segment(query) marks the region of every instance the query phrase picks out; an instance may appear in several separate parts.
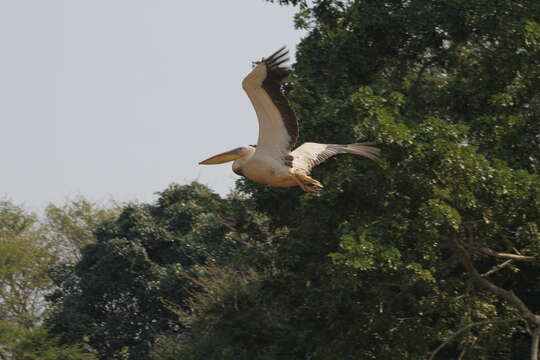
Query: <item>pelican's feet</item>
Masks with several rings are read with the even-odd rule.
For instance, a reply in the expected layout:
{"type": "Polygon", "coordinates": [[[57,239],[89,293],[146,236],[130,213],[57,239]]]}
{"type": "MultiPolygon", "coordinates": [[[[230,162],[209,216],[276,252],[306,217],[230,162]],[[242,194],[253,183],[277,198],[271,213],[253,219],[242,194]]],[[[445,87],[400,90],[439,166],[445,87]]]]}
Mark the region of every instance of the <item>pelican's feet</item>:
{"type": "Polygon", "coordinates": [[[320,195],[320,191],[324,186],[318,181],[310,177],[306,173],[297,170],[294,174],[294,178],[298,185],[306,192],[316,195],[320,195]]]}

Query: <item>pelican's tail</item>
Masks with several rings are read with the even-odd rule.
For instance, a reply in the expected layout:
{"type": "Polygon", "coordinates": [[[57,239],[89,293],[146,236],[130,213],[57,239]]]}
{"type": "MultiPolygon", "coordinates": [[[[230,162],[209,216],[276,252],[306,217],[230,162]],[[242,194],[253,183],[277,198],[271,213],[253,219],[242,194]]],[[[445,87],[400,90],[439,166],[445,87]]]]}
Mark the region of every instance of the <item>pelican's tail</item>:
{"type": "Polygon", "coordinates": [[[339,148],[339,152],[346,153],[350,153],[363,156],[368,158],[374,160],[378,157],[380,153],[380,149],[371,145],[375,143],[369,142],[365,142],[363,143],[357,143],[345,145],[333,145],[339,148]]]}

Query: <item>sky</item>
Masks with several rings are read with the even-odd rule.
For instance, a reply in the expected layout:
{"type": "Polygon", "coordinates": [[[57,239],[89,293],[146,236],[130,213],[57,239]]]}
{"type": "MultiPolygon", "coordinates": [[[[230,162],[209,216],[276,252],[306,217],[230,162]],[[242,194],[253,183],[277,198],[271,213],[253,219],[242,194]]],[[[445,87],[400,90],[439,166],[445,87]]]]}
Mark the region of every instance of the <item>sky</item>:
{"type": "Polygon", "coordinates": [[[0,0],[0,197],[31,208],[42,208],[49,203],[60,203],[80,195],[96,202],[112,200],[150,202],[171,183],[187,184],[196,179],[224,196],[231,190],[237,177],[231,170],[230,164],[202,166],[197,163],[212,155],[243,145],[256,143],[258,129],[255,114],[241,87],[241,80],[251,69],[252,62],[270,54],[283,45],[290,49],[293,61],[295,47],[305,33],[293,28],[294,7],[283,7],[260,0],[217,0],[195,1],[160,0],[0,0]]]}

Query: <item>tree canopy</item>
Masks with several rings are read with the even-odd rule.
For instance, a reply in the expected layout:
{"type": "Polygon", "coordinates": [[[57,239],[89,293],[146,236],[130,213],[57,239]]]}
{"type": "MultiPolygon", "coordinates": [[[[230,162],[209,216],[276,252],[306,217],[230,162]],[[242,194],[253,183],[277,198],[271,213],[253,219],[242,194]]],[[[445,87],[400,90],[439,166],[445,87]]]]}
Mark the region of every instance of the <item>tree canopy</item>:
{"type": "MultiPolygon", "coordinates": [[[[91,350],[85,348],[82,342],[66,345],[57,337],[51,335],[48,328],[42,324],[49,314],[50,308],[44,298],[56,287],[52,275],[57,267],[66,267],[71,261],[56,250],[59,248],[58,233],[50,227],[54,220],[42,220],[35,214],[9,201],[0,201],[0,360],[29,360],[33,359],[48,360],[88,360],[95,359],[91,350]]],[[[92,217],[93,206],[87,201],[88,206],[84,212],[87,219],[92,217]]],[[[70,207],[76,203],[68,202],[65,206],[70,207]]],[[[68,215],[65,219],[76,220],[68,215]]]]}
{"type": "Polygon", "coordinates": [[[540,3],[535,0],[413,0],[297,1],[279,0],[279,4],[299,6],[295,23],[309,32],[298,46],[292,77],[284,89],[299,119],[301,140],[329,143],[376,142],[383,152],[377,163],[344,155],[316,168],[314,176],[327,186],[318,198],[295,189],[275,189],[240,179],[234,194],[223,199],[201,184],[173,185],[159,194],[156,203],[126,205],[117,218],[101,222],[94,231],[96,241],[83,248],[81,258],[51,298],[56,307],[48,323],[65,343],[77,343],[86,338],[101,359],[300,359],[514,359],[533,358],[540,333],[539,301],[540,213],[540,3]]]}
{"type": "MultiPolygon", "coordinates": [[[[250,334],[279,333],[256,344],[240,336],[230,339],[233,329],[243,328],[240,321],[232,326],[228,318],[212,324],[209,340],[227,339],[224,344],[206,348],[212,358],[233,358],[239,354],[259,358],[377,358],[422,358],[430,355],[456,331],[473,324],[465,334],[444,346],[436,356],[479,358],[520,358],[529,352],[529,331],[538,326],[536,318],[528,315],[537,312],[537,262],[530,258],[538,255],[539,185],[538,169],[539,145],[538,71],[539,5],[533,1],[315,1],[310,5],[302,3],[295,21],[310,32],[299,45],[293,76],[287,90],[301,124],[301,140],[342,143],[375,140],[384,151],[379,164],[339,158],[317,169],[315,177],[327,185],[320,198],[298,194],[295,189],[277,190],[242,181],[238,186],[256,202],[258,210],[269,216],[275,228],[285,227],[290,231],[286,241],[276,245],[278,273],[265,280],[266,287],[256,290],[257,298],[274,299],[260,312],[274,314],[274,321],[258,322],[260,331],[250,334]],[[512,290],[526,305],[526,310],[515,300],[475,279],[474,269],[491,285],[512,290]],[[528,317],[528,326],[513,320],[528,317]]],[[[193,338],[204,339],[200,331],[193,338]]]]}

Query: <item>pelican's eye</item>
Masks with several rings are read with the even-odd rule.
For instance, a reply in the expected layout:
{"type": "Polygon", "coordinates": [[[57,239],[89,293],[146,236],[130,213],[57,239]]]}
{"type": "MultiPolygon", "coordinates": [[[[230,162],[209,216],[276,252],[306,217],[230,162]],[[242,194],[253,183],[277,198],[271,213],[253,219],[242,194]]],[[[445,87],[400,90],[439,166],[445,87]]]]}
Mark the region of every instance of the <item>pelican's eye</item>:
{"type": "Polygon", "coordinates": [[[241,176],[245,177],[240,168],[239,168],[234,169],[233,167],[233,172],[240,176],[241,176]]]}

